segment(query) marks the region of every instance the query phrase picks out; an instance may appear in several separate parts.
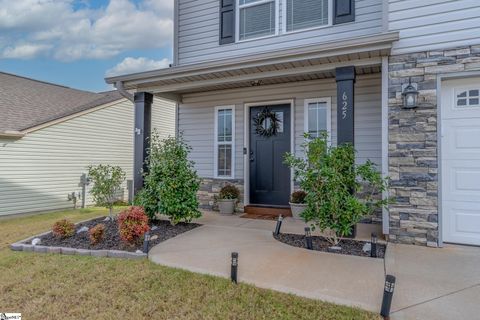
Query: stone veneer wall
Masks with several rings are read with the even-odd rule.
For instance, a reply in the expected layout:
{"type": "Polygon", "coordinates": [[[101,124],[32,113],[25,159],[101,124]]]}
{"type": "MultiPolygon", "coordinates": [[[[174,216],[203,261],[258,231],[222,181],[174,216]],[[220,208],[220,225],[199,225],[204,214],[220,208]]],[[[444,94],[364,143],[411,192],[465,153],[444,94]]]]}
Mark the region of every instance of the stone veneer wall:
{"type": "Polygon", "coordinates": [[[228,180],[222,179],[202,178],[200,189],[197,194],[200,204],[200,208],[211,210],[218,210],[218,207],[215,203],[214,198],[219,192],[222,187],[227,184],[232,184],[236,186],[240,190],[241,198],[236,207],[236,212],[243,212],[244,206],[243,200],[244,188],[244,183],[243,179],[228,180]]]}
{"type": "Polygon", "coordinates": [[[437,246],[439,233],[438,218],[438,193],[437,120],[437,76],[441,74],[456,73],[465,71],[480,70],[480,45],[465,47],[392,56],[389,59],[389,174],[391,178],[391,184],[390,195],[396,199],[396,203],[390,206],[390,240],[395,242],[422,245],[437,246]],[[405,110],[401,108],[402,102],[402,84],[410,82],[418,84],[420,106],[414,110],[405,110]]]}

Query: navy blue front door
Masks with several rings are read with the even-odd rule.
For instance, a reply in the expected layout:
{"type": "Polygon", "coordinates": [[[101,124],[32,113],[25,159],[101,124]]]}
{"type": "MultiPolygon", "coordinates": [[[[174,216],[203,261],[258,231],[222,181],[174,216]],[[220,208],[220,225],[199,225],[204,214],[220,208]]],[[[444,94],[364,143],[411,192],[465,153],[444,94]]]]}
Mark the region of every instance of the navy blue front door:
{"type": "Polygon", "coordinates": [[[283,163],[285,153],[290,152],[291,144],[291,125],[290,121],[291,113],[290,103],[289,104],[274,105],[254,107],[250,108],[250,195],[250,203],[253,204],[283,206],[287,206],[289,201],[291,177],[290,176],[290,169],[283,163]],[[278,131],[275,135],[269,136],[262,136],[256,132],[255,119],[265,108],[275,113],[280,122],[278,131]]]}

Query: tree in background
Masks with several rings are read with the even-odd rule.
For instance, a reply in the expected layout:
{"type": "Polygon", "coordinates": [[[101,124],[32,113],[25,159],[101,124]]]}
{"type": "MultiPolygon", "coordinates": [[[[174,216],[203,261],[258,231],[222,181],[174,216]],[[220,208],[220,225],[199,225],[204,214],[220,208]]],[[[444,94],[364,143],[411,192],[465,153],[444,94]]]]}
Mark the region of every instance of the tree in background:
{"type": "Polygon", "coordinates": [[[113,207],[116,200],[121,189],[126,176],[121,167],[117,166],[105,165],[101,164],[96,166],[92,165],[88,167],[88,175],[91,180],[93,185],[90,191],[97,206],[100,206],[108,208],[110,212],[110,219],[113,220],[113,207]]]}

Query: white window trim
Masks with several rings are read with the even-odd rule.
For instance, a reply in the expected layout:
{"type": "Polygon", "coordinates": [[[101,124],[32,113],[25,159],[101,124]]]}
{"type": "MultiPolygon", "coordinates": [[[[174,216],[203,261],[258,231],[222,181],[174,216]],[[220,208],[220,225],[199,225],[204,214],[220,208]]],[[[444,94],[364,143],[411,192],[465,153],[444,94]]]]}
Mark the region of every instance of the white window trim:
{"type": "Polygon", "coordinates": [[[304,132],[308,133],[308,105],[311,103],[326,103],[327,109],[327,116],[326,114],[327,120],[326,122],[327,124],[328,142],[330,146],[332,140],[331,131],[332,133],[331,126],[331,121],[332,123],[331,114],[331,97],[326,97],[322,98],[304,99],[304,132]]]}
{"type": "Polygon", "coordinates": [[[256,2],[243,5],[240,6],[240,0],[236,0],[235,13],[235,43],[241,42],[245,42],[262,39],[274,37],[279,35],[279,18],[280,20],[279,11],[279,2],[282,0],[263,0],[256,2]],[[275,2],[275,33],[271,35],[264,36],[240,40],[239,36],[240,32],[240,9],[249,7],[266,3],[275,2]]]}
{"type": "Polygon", "coordinates": [[[454,108],[459,109],[477,109],[480,105],[480,103],[471,105],[469,101],[472,98],[476,98],[480,99],[480,96],[470,96],[469,91],[472,90],[480,90],[480,87],[475,84],[473,85],[457,87],[455,88],[453,93],[454,95],[454,102],[453,104],[454,108]],[[466,99],[467,105],[458,105],[458,100],[461,99],[466,99]],[[464,91],[465,91],[467,92],[466,97],[458,97],[459,94],[464,91]]]}
{"type": "Polygon", "coordinates": [[[328,0],[328,24],[320,26],[311,27],[305,28],[289,31],[287,31],[287,16],[286,12],[287,6],[287,0],[281,0],[282,2],[282,33],[285,34],[289,34],[308,31],[314,30],[321,29],[333,26],[333,0],[328,0]]]}
{"type": "Polygon", "coordinates": [[[235,105],[228,105],[226,106],[216,106],[214,112],[214,162],[213,160],[214,166],[214,172],[213,176],[217,179],[234,179],[235,173],[235,114],[235,105]],[[218,110],[231,109],[232,111],[232,142],[223,142],[219,144],[230,144],[232,147],[232,165],[231,163],[232,168],[230,176],[218,176],[218,144],[219,146],[218,137],[218,110]]]}

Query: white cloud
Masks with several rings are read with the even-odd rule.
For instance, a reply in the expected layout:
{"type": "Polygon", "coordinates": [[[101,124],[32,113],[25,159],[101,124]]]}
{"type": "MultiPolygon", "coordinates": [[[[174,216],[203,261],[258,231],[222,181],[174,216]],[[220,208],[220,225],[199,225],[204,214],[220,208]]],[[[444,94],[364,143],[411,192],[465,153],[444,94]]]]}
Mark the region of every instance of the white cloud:
{"type": "Polygon", "coordinates": [[[0,0],[0,57],[9,58],[32,58],[41,54],[47,54],[58,60],[67,61],[82,59],[100,59],[113,57],[124,51],[134,49],[148,49],[170,47],[173,33],[172,11],[173,7],[173,0],[145,0],[138,5],[128,0],[110,0],[107,7],[93,10],[87,7],[75,10],[73,6],[75,0],[0,0]],[[25,42],[30,46],[29,55],[25,53],[27,49],[25,42]]]}
{"type": "Polygon", "coordinates": [[[29,59],[34,57],[49,50],[51,47],[47,45],[35,44],[20,44],[14,47],[6,47],[3,52],[3,57],[6,58],[29,59]]]}
{"type": "Polygon", "coordinates": [[[165,68],[169,66],[170,62],[168,59],[154,60],[142,57],[138,58],[127,57],[121,62],[111,69],[106,72],[106,76],[110,77],[119,75],[128,74],[146,71],[165,68]]]}

